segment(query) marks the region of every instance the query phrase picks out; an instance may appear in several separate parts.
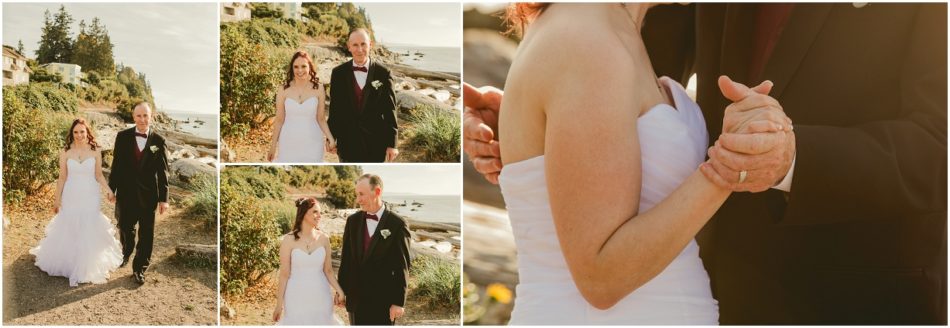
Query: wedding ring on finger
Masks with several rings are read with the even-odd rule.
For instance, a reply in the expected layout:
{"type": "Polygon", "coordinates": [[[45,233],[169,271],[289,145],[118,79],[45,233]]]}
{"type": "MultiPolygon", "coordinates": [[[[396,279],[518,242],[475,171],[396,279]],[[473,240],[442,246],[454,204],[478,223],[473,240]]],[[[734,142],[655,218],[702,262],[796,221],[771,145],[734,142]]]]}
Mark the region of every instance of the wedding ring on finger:
{"type": "Polygon", "coordinates": [[[742,183],[747,179],[748,173],[747,171],[743,170],[739,172],[739,174],[738,183],[742,183]]]}

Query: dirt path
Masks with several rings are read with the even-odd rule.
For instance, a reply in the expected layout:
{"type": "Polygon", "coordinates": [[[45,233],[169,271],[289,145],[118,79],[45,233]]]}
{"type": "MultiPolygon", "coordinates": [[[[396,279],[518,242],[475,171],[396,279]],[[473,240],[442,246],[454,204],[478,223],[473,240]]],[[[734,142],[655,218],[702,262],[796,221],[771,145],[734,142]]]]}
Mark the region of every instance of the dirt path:
{"type": "MultiPolygon", "coordinates": [[[[151,266],[146,275],[147,284],[140,286],[130,279],[131,265],[114,271],[106,284],[84,284],[69,288],[67,278],[49,276],[34,265],[34,257],[28,251],[37,244],[44,234],[44,229],[52,217],[50,207],[52,196],[51,191],[26,202],[33,205],[29,208],[7,209],[5,215],[11,223],[4,228],[3,253],[3,325],[216,325],[217,291],[216,269],[188,267],[174,259],[174,247],[180,243],[194,243],[209,244],[216,243],[216,233],[202,229],[202,223],[184,216],[181,200],[188,195],[173,186],[170,191],[172,200],[170,212],[157,217],[155,241],[151,266]]],[[[113,205],[105,201],[102,211],[109,217],[113,217],[113,205]]]]}

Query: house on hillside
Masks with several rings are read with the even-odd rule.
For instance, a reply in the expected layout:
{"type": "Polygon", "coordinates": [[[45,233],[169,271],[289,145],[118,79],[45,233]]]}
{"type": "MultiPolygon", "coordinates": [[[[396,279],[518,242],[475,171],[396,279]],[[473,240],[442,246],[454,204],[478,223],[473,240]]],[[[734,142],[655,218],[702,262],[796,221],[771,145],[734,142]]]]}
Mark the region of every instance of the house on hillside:
{"type": "Polygon", "coordinates": [[[14,85],[28,83],[32,70],[28,67],[27,62],[28,58],[12,47],[5,45],[3,47],[3,81],[2,85],[14,85]]]}
{"type": "Polygon", "coordinates": [[[79,65],[66,63],[47,63],[40,66],[47,69],[51,73],[58,74],[63,77],[63,82],[72,84],[77,85],[81,85],[82,81],[81,80],[83,76],[79,65]]]}
{"type": "Polygon", "coordinates": [[[225,2],[221,3],[220,18],[221,22],[233,22],[238,21],[247,20],[251,19],[251,4],[244,2],[225,2]]]}

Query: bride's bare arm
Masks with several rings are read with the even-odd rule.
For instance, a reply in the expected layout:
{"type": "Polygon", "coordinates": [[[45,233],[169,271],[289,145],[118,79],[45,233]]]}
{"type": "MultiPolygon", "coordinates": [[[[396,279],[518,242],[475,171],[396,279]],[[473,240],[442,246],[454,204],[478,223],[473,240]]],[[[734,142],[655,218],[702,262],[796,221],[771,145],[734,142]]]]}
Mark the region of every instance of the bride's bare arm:
{"type": "Polygon", "coordinates": [[[331,257],[332,251],[331,246],[328,235],[324,234],[322,245],[325,249],[324,273],[327,278],[330,285],[336,291],[341,295],[343,295],[343,291],[336,278],[336,275],[333,270],[331,257]]]}
{"type": "Polygon", "coordinates": [[[102,156],[101,151],[96,151],[95,159],[96,163],[95,168],[96,179],[100,186],[108,192],[111,197],[112,191],[110,187],[109,187],[107,179],[104,177],[102,169],[102,156]]]}
{"type": "MultiPolygon", "coordinates": [[[[554,62],[546,65],[553,73],[534,74],[536,88],[550,88],[542,101],[545,117],[544,147],[546,178],[557,236],[574,281],[584,298],[595,308],[607,309],[657,275],[675,258],[728,197],[729,192],[709,182],[697,169],[668,197],[649,211],[638,214],[641,180],[641,156],[637,130],[637,120],[641,112],[653,106],[649,102],[638,98],[635,91],[657,87],[652,84],[637,84],[636,74],[642,74],[622,48],[610,47],[610,33],[605,37],[587,36],[586,40],[562,42],[559,56],[551,57],[554,62]]],[[[578,37],[563,37],[559,40],[576,40],[578,37]]]]}
{"type": "Polygon", "coordinates": [[[279,321],[284,307],[286,286],[291,274],[291,252],[293,248],[293,235],[285,235],[281,240],[279,252],[279,277],[277,294],[276,296],[277,300],[273,316],[274,322],[279,321]]]}
{"type": "Polygon", "coordinates": [[[276,116],[273,121],[273,133],[267,160],[272,162],[276,156],[277,147],[281,130],[285,119],[285,106],[284,106],[286,94],[282,86],[278,86],[279,89],[276,96],[276,116]]]}
{"type": "Polygon", "coordinates": [[[326,110],[325,100],[326,96],[324,87],[321,84],[318,89],[318,104],[316,118],[320,128],[326,137],[330,142],[331,146],[335,144],[335,140],[328,126],[327,119],[325,114],[326,110]]]}
{"type": "Polygon", "coordinates": [[[64,187],[65,182],[68,176],[68,170],[66,162],[67,160],[67,156],[65,151],[61,150],[59,154],[59,176],[57,180],[57,187],[55,197],[55,205],[54,212],[58,212],[61,206],[62,195],[64,187]]]}

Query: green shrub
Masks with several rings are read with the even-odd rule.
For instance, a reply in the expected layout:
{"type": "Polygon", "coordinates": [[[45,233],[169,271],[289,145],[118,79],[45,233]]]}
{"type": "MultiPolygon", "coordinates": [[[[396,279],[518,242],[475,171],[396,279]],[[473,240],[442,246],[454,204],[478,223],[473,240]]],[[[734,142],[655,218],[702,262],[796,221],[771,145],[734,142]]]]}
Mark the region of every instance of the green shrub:
{"type": "Polygon", "coordinates": [[[186,186],[188,190],[192,191],[191,197],[185,201],[187,208],[186,212],[189,217],[199,220],[205,223],[205,229],[212,230],[217,226],[216,217],[217,219],[218,193],[216,180],[214,175],[205,174],[191,178],[186,186]]]}
{"type": "Polygon", "coordinates": [[[221,184],[221,252],[220,281],[224,294],[235,295],[242,293],[247,287],[252,286],[261,280],[264,276],[278,268],[279,264],[278,252],[279,248],[280,228],[276,220],[263,210],[259,204],[259,200],[236,190],[232,186],[221,184]]]}
{"type": "Polygon", "coordinates": [[[296,208],[293,204],[293,202],[282,200],[269,200],[261,203],[261,206],[265,213],[267,213],[273,217],[280,227],[280,233],[285,234],[290,232],[296,218],[296,208]]]}
{"type": "Polygon", "coordinates": [[[285,188],[280,178],[281,171],[274,167],[229,167],[221,171],[221,187],[228,186],[244,195],[261,199],[284,199],[285,195],[285,188]]]}
{"type": "Polygon", "coordinates": [[[418,256],[412,262],[410,274],[414,281],[410,293],[409,297],[419,300],[431,308],[447,307],[456,309],[460,301],[461,277],[461,272],[459,266],[443,259],[425,256],[418,256]]]}
{"type": "Polygon", "coordinates": [[[276,88],[283,74],[281,69],[285,64],[275,65],[276,59],[272,59],[272,55],[277,55],[265,45],[252,43],[235,27],[230,24],[226,24],[221,27],[220,46],[220,78],[221,134],[226,137],[241,137],[251,129],[255,128],[267,118],[275,115],[274,100],[276,96],[276,88]]]}
{"type": "Polygon", "coordinates": [[[253,4],[251,13],[253,18],[282,18],[282,12],[278,10],[273,8],[267,3],[256,3],[258,4],[253,4]]]}
{"type": "Polygon", "coordinates": [[[412,111],[414,123],[407,133],[407,147],[421,152],[420,162],[458,162],[460,157],[460,118],[458,114],[437,109],[412,111]]]}
{"type": "Polygon", "coordinates": [[[45,82],[41,83],[34,83],[22,84],[10,87],[4,87],[4,95],[9,94],[18,99],[27,108],[42,111],[54,111],[74,113],[78,111],[79,101],[78,97],[62,83],[45,82]]]}
{"type": "Polygon", "coordinates": [[[58,155],[64,145],[72,115],[66,113],[35,109],[30,107],[17,96],[19,95],[8,87],[4,87],[3,100],[3,188],[6,202],[15,203],[23,200],[26,195],[32,194],[58,177],[58,155]]]}
{"type": "Polygon", "coordinates": [[[356,198],[354,181],[337,180],[329,183],[325,190],[326,190],[326,198],[335,208],[352,208],[356,207],[356,198]]]}

